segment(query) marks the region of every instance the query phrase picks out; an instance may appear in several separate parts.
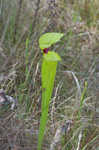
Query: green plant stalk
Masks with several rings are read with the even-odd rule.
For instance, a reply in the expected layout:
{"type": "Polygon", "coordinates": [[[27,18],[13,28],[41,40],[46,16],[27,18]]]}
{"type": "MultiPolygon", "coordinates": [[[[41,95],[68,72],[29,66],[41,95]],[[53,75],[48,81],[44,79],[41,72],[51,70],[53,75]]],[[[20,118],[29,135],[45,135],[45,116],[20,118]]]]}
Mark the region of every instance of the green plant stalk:
{"type": "MultiPolygon", "coordinates": [[[[28,64],[29,58],[28,60],[29,55],[29,51],[28,53],[29,47],[29,39],[27,37],[26,41],[26,45],[25,54],[25,63],[26,67],[25,72],[26,76],[27,76],[28,70],[28,64]]],[[[27,77],[26,77],[26,78],[27,78],[27,77]]]]}
{"type": "Polygon", "coordinates": [[[80,107],[81,109],[84,101],[84,100],[87,89],[88,84],[85,80],[85,86],[81,96],[80,107]]]}
{"type": "Polygon", "coordinates": [[[85,97],[85,96],[87,89],[88,84],[85,80],[85,86],[81,95],[80,104],[80,111],[79,109],[78,116],[80,120],[81,112],[82,108],[85,97]]]}
{"type": "Polygon", "coordinates": [[[26,86],[27,83],[29,79],[30,73],[28,64],[29,62],[29,41],[30,43],[29,38],[26,39],[26,43],[25,56],[25,80],[24,85],[26,86]]]}
{"type": "MultiPolygon", "coordinates": [[[[25,54],[25,80],[23,84],[22,82],[19,86],[19,91],[21,91],[26,88],[26,86],[29,76],[28,62],[29,60],[29,37],[28,39],[27,37],[26,41],[25,45],[26,43],[25,54]]],[[[24,96],[22,92],[19,94],[19,99],[20,105],[22,102],[24,101],[22,101],[24,96]]],[[[28,99],[27,97],[26,99],[28,99]]],[[[28,108],[28,105],[27,106],[28,108]]]]}
{"type": "Polygon", "coordinates": [[[42,69],[42,73],[41,71],[42,79],[42,99],[41,110],[42,114],[40,120],[39,136],[38,141],[38,150],[41,150],[41,146],[43,141],[44,133],[47,121],[48,116],[48,112],[49,108],[50,100],[52,94],[54,83],[55,75],[56,73],[57,61],[48,61],[44,59],[43,58],[42,69]]]}

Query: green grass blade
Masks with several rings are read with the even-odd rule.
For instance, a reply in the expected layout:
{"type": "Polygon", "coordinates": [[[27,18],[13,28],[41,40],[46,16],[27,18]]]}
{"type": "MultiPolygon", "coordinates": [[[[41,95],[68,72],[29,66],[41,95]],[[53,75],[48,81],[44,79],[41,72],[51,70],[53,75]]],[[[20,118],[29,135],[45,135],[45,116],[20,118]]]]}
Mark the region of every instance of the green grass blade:
{"type": "Polygon", "coordinates": [[[85,86],[81,95],[80,104],[80,108],[78,114],[78,115],[79,120],[81,116],[81,112],[84,101],[87,90],[88,83],[85,81],[85,86]]]}

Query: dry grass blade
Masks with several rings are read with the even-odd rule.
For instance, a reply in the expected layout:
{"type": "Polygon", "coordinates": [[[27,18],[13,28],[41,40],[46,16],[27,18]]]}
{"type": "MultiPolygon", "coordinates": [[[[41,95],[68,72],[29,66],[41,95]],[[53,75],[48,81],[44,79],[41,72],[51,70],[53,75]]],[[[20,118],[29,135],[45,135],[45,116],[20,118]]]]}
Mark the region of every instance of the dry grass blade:
{"type": "Polygon", "coordinates": [[[50,146],[50,150],[54,150],[56,145],[61,141],[61,138],[63,135],[68,133],[71,127],[72,121],[71,120],[67,120],[63,125],[58,127],[56,131],[55,135],[52,142],[50,146]]]}
{"type": "Polygon", "coordinates": [[[78,142],[77,150],[80,150],[80,146],[82,137],[82,131],[79,133],[78,142]]]}
{"type": "Polygon", "coordinates": [[[70,71],[64,71],[64,73],[72,74],[73,77],[77,86],[77,94],[80,99],[81,96],[81,90],[79,82],[74,72],[70,71]]]}

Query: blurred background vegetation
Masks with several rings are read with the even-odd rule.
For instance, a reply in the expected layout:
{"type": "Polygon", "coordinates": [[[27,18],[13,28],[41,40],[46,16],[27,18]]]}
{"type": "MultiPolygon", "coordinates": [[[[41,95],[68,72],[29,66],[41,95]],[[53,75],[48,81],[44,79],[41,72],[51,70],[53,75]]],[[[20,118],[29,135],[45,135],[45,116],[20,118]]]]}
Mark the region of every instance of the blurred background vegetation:
{"type": "Polygon", "coordinates": [[[71,129],[59,138],[59,140],[54,146],[54,150],[75,150],[73,149],[81,150],[99,150],[99,104],[98,100],[99,92],[99,0],[35,0],[0,0],[0,88],[4,89],[7,94],[14,97],[18,100],[18,108],[13,112],[11,111],[6,113],[2,119],[0,119],[0,149],[5,150],[9,149],[20,150],[36,150],[41,108],[41,76],[40,71],[42,54],[38,44],[38,39],[43,33],[50,32],[60,32],[64,33],[64,38],[58,43],[52,47],[54,51],[58,52],[62,59],[61,63],[58,66],[53,95],[50,106],[48,125],[46,131],[44,143],[42,150],[51,149],[51,145],[58,127],[62,127],[66,128],[66,121],[72,120],[73,124],[71,125],[71,129]],[[88,84],[86,92],[83,96],[83,104],[80,109],[81,96],[85,88],[85,80],[88,84]],[[80,117],[78,117],[78,113],[80,110],[80,117]]]}

